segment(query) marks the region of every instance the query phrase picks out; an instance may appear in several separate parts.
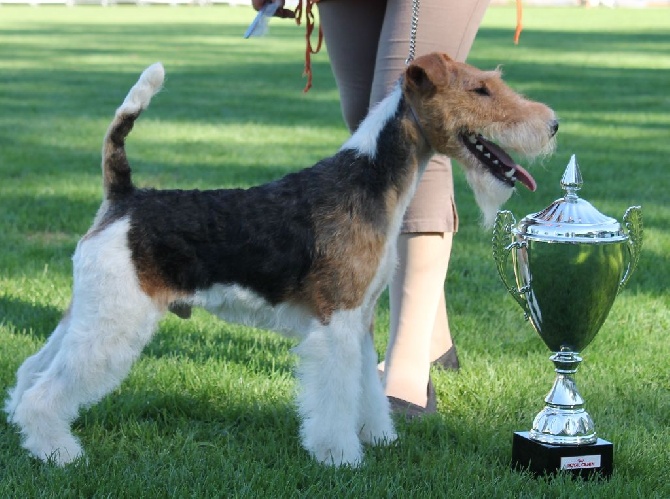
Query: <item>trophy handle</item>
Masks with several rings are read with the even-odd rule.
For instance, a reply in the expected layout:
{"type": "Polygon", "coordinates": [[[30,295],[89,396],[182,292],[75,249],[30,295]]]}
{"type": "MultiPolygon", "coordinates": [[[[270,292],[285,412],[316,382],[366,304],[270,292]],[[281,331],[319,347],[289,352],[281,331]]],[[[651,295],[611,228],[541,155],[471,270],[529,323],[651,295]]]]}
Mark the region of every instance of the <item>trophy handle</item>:
{"type": "Polygon", "coordinates": [[[511,211],[504,210],[498,212],[494,223],[492,244],[493,248],[493,255],[499,275],[508,292],[517,301],[528,317],[529,311],[528,306],[523,296],[523,292],[509,282],[506,270],[506,266],[507,258],[511,250],[524,246],[525,242],[518,242],[514,241],[509,243],[511,236],[511,229],[517,223],[511,211]]]}
{"type": "Polygon", "coordinates": [[[628,243],[629,257],[628,265],[620,282],[618,291],[621,291],[628,281],[632,273],[635,269],[638,263],[643,240],[643,228],[641,206],[634,206],[627,209],[623,217],[624,224],[627,230],[629,238],[628,243]]]}

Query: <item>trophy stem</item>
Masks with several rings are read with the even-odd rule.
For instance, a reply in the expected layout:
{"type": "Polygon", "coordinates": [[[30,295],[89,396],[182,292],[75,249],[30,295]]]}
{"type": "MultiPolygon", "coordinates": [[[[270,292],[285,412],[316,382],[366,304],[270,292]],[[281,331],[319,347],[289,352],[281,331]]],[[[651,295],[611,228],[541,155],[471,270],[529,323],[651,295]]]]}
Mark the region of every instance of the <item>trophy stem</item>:
{"type": "Polygon", "coordinates": [[[591,417],[584,408],[584,401],[577,389],[573,376],[576,372],[582,359],[577,353],[567,350],[563,350],[554,354],[550,358],[554,363],[557,376],[551,390],[545,399],[545,407],[535,418],[529,435],[532,440],[553,445],[582,445],[596,443],[597,437],[593,421],[591,417]]]}

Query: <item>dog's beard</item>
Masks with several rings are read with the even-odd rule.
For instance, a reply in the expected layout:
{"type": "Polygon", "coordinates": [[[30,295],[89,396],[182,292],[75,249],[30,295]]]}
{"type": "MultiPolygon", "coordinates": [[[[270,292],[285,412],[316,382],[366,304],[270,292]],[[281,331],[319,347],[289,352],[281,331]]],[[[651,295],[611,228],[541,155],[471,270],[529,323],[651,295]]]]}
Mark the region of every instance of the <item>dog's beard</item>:
{"type": "Polygon", "coordinates": [[[493,176],[479,169],[468,169],[466,173],[466,178],[474,193],[476,201],[482,213],[482,225],[488,229],[492,227],[499,209],[511,196],[515,189],[504,184],[493,176]]]}

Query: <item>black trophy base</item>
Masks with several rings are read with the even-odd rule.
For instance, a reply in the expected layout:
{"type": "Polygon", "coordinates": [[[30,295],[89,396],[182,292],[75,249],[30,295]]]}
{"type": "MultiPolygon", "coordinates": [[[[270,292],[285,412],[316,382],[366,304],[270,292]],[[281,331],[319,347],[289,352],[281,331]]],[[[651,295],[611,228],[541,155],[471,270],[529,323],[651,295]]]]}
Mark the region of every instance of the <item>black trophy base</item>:
{"type": "Polygon", "coordinates": [[[527,469],[537,475],[548,475],[561,471],[585,478],[598,474],[604,478],[610,478],[613,467],[613,443],[599,438],[595,444],[573,446],[544,444],[530,439],[529,432],[514,432],[513,438],[512,461],[512,467],[516,469],[527,469]]]}

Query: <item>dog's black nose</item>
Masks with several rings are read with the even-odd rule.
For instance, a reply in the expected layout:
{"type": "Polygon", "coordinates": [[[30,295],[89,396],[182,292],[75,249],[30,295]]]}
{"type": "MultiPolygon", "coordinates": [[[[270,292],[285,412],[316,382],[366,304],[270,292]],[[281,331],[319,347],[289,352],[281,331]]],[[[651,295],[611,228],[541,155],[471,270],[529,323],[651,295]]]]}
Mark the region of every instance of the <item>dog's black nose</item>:
{"type": "Polygon", "coordinates": [[[559,124],[557,120],[553,120],[550,124],[550,129],[552,138],[557,132],[559,127],[559,124]]]}

